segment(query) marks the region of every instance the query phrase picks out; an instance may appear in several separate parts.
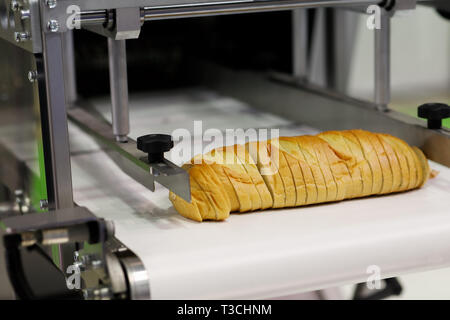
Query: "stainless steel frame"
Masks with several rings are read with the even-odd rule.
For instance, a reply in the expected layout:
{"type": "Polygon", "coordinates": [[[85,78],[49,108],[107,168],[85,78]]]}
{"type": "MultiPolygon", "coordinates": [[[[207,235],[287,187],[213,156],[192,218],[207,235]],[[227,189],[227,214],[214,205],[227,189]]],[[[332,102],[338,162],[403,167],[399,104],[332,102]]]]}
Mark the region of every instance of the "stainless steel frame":
{"type": "Polygon", "coordinates": [[[381,112],[388,110],[388,105],[390,101],[390,29],[390,18],[389,13],[383,9],[381,10],[380,25],[381,28],[375,30],[375,98],[374,100],[381,112]]]}
{"type": "Polygon", "coordinates": [[[74,52],[74,46],[73,31],[68,31],[63,34],[63,52],[64,56],[63,59],[65,80],[66,102],[69,108],[71,103],[74,103],[77,99],[76,71],[74,52]]]}
{"type": "Polygon", "coordinates": [[[41,25],[39,4],[39,0],[17,1],[8,1],[4,0],[0,2],[0,37],[30,52],[37,53],[42,52],[41,25]],[[12,4],[16,4],[14,8],[12,4]]]}
{"type": "MultiPolygon", "coordinates": [[[[82,24],[100,24],[107,23],[109,18],[109,14],[107,10],[128,7],[137,7],[141,8],[141,20],[145,21],[163,19],[180,18],[229,14],[290,10],[301,8],[326,7],[348,7],[361,5],[380,4],[382,0],[231,0],[225,1],[221,0],[203,1],[192,0],[164,1],[147,0],[121,1],[93,1],[80,0],[69,2],[78,6],[81,10],[79,18],[82,24]]],[[[44,20],[48,21],[52,19],[56,19],[60,21],[66,21],[68,16],[62,9],[55,8],[44,13],[44,20]]]]}
{"type": "MultiPolygon", "coordinates": [[[[248,73],[235,73],[212,66],[203,66],[198,70],[217,70],[205,73],[205,83],[222,93],[236,97],[257,107],[321,129],[345,129],[359,127],[371,130],[389,132],[423,148],[429,158],[450,167],[450,136],[448,130],[428,130],[421,121],[388,110],[390,95],[390,64],[389,57],[390,13],[382,9],[382,29],[375,32],[375,102],[359,101],[325,88],[316,87],[305,82],[311,72],[307,57],[306,24],[306,8],[340,7],[352,9],[373,4],[390,6],[393,1],[371,0],[128,0],[56,0],[52,1],[34,0],[22,0],[12,1],[0,0],[0,37],[33,54],[36,60],[37,70],[31,70],[30,81],[35,81],[39,94],[34,98],[40,100],[46,163],[47,183],[49,191],[49,208],[73,210],[73,203],[67,116],[107,147],[112,157],[125,172],[153,191],[155,180],[189,201],[190,197],[189,179],[185,171],[167,161],[150,165],[131,138],[127,143],[123,143],[129,131],[125,39],[138,38],[142,22],[151,20],[288,10],[293,10],[294,40],[294,76],[276,75],[270,80],[260,75],[248,73]],[[79,106],[85,103],[77,101],[72,32],[68,26],[74,21],[91,30],[108,37],[110,52],[110,68],[113,123],[112,127],[79,106]],[[80,10],[75,14],[68,12],[69,5],[76,6],[80,10]]],[[[138,275],[146,271],[137,257],[123,257],[122,263],[127,272],[132,298],[149,298],[148,280],[138,275]]],[[[415,6],[416,0],[396,0],[394,10],[409,9],[415,6]]],[[[119,281],[115,287],[123,289],[123,284],[119,281]]],[[[66,248],[69,253],[73,252],[73,248],[66,248]]],[[[111,251],[121,252],[117,248],[111,251]]]]}
{"type": "Polygon", "coordinates": [[[45,84],[47,97],[48,133],[51,148],[48,148],[46,156],[51,160],[52,185],[54,192],[53,199],[49,203],[51,208],[60,209],[73,207],[73,198],[70,159],[69,139],[68,135],[65,84],[63,42],[63,34],[47,34],[43,33],[43,36],[45,84]]]}
{"type": "Polygon", "coordinates": [[[112,121],[113,133],[115,136],[117,141],[122,142],[127,142],[127,137],[130,131],[129,126],[128,88],[127,76],[126,45],[126,40],[116,40],[112,38],[108,38],[108,52],[109,60],[110,82],[110,86],[112,109],[112,121]]]}
{"type": "Polygon", "coordinates": [[[308,13],[307,9],[296,9],[292,11],[292,47],[293,75],[299,79],[307,80],[308,74],[308,13]]]}

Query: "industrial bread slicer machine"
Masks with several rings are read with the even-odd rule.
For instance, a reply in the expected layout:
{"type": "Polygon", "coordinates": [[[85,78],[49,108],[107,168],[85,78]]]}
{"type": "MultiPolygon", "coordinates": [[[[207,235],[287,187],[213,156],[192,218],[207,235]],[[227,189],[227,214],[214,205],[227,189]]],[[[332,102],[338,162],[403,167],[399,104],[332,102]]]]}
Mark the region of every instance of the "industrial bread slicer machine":
{"type": "MultiPolygon", "coordinates": [[[[332,216],[316,207],[306,209],[319,212],[314,217],[296,215],[306,238],[299,238],[285,215],[260,216],[262,229],[248,232],[258,240],[270,225],[279,227],[264,259],[252,262],[249,251],[241,252],[232,243],[210,242],[226,251],[235,249],[236,254],[219,257],[206,247],[203,255],[183,247],[193,235],[197,238],[221,233],[229,239],[247,225],[247,217],[239,217],[220,230],[212,224],[195,225],[163,215],[145,220],[149,229],[130,228],[121,222],[121,208],[110,207],[106,215],[98,206],[74,200],[76,155],[69,145],[69,127],[76,124],[80,136],[96,141],[112,166],[136,183],[128,192],[142,188],[153,191],[169,189],[186,200],[190,199],[189,177],[178,165],[164,158],[149,162],[146,154],[137,148],[136,138],[130,136],[130,116],[128,90],[126,40],[139,38],[143,24],[158,20],[281,11],[292,11],[292,73],[288,74],[234,71],[211,63],[199,63],[196,73],[206,87],[215,92],[244,102],[260,112],[270,113],[319,130],[360,128],[393,134],[420,148],[443,172],[441,185],[447,183],[450,160],[450,132],[439,124],[449,111],[428,107],[428,123],[390,110],[390,22],[395,12],[415,9],[417,4],[433,6],[446,17],[450,11],[448,1],[381,0],[102,0],[0,0],[0,150],[0,179],[5,202],[1,209],[0,224],[3,242],[0,266],[0,297],[35,298],[59,297],[97,299],[200,298],[269,298],[365,281],[365,267],[372,259],[360,251],[376,249],[372,260],[381,264],[384,277],[450,265],[450,218],[442,204],[429,207],[428,218],[422,221],[423,214],[399,214],[397,219],[382,215],[372,227],[385,226],[374,243],[356,238],[371,232],[365,229],[370,223],[348,213],[348,219],[353,219],[355,240],[363,247],[341,247],[332,239],[333,231],[324,221],[339,225],[332,216]],[[369,5],[376,9],[381,28],[375,29],[374,62],[374,101],[363,101],[347,96],[341,90],[348,64],[345,40],[345,28],[337,28],[327,39],[328,46],[311,49],[308,9],[333,8],[337,21],[346,10],[367,14],[369,5]],[[76,90],[73,34],[80,28],[105,36],[107,40],[111,95],[111,123],[103,119],[76,90]],[[311,63],[315,58],[328,61],[319,76],[323,85],[312,84],[311,63]],[[202,267],[191,258],[196,254],[213,263],[201,280],[196,274],[202,267]],[[329,232],[321,241],[306,236],[315,228],[329,232]],[[220,259],[231,261],[224,270],[214,269],[220,259]],[[248,270],[253,263],[268,266],[263,270],[248,270]],[[270,252],[281,254],[280,247],[293,249],[280,258],[270,252]],[[318,245],[309,252],[303,246],[310,241],[318,245]],[[81,274],[82,282],[71,282],[77,274],[81,274]],[[333,242],[338,247],[325,250],[333,242]],[[176,269],[181,264],[185,270],[176,269]],[[308,253],[311,260],[304,260],[308,253]]],[[[381,201],[392,208],[414,200],[410,195],[381,201]]],[[[257,253],[261,248],[249,238],[247,243],[257,253]]],[[[151,153],[160,154],[164,151],[150,145],[151,153]]],[[[449,195],[444,185],[436,196],[449,195]]],[[[348,201],[344,210],[352,210],[348,201]]],[[[152,133],[153,128],[143,128],[152,133]]]]}

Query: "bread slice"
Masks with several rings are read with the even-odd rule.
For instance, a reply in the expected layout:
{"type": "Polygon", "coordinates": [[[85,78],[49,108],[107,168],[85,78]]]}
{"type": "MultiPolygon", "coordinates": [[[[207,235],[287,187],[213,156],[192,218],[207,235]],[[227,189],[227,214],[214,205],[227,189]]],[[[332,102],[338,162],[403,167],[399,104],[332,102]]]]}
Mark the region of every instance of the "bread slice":
{"type": "Polygon", "coordinates": [[[233,150],[229,148],[219,148],[211,151],[209,155],[217,164],[222,166],[225,173],[228,177],[235,190],[237,196],[239,201],[239,212],[246,212],[252,210],[251,190],[250,185],[254,186],[250,178],[247,173],[243,167],[239,162],[236,157],[233,150]]]}
{"type": "Polygon", "coordinates": [[[324,143],[324,149],[327,155],[329,165],[335,182],[337,186],[337,195],[335,200],[338,201],[348,198],[353,195],[353,184],[351,176],[349,171],[345,163],[331,147],[328,143],[324,143]]]}
{"type": "Polygon", "coordinates": [[[339,133],[344,139],[349,149],[352,153],[355,159],[356,163],[356,167],[359,168],[362,180],[362,191],[358,197],[363,197],[371,194],[372,190],[373,180],[372,170],[368,162],[364,156],[364,152],[360,143],[356,136],[349,131],[340,131],[339,133]]]}
{"type": "Polygon", "coordinates": [[[259,142],[252,142],[246,143],[245,147],[248,154],[252,157],[253,161],[257,164],[257,167],[271,195],[273,202],[272,208],[281,208],[285,206],[285,196],[284,185],[278,169],[273,162],[268,153],[267,145],[266,141],[261,141],[259,142]]]}
{"type": "Polygon", "coordinates": [[[401,169],[399,161],[395,152],[391,145],[385,141],[385,140],[380,134],[376,134],[377,137],[383,147],[391,168],[392,178],[392,186],[389,192],[396,192],[400,190],[400,187],[402,183],[402,180],[401,169]]]}
{"type": "Polygon", "coordinates": [[[430,168],[427,159],[422,151],[418,148],[414,146],[412,147],[418,158],[419,158],[423,173],[423,177],[422,181],[418,184],[418,187],[421,187],[427,181],[430,176],[430,168]]]}
{"type": "Polygon", "coordinates": [[[238,197],[234,188],[228,176],[225,172],[223,166],[215,163],[213,163],[209,165],[213,171],[214,171],[221,182],[221,187],[222,185],[225,192],[228,197],[230,205],[230,211],[232,212],[239,211],[240,204],[239,203],[238,197]]]}
{"type": "Polygon", "coordinates": [[[302,171],[300,167],[299,161],[294,157],[285,151],[281,151],[285,157],[292,174],[294,182],[296,193],[296,201],[295,206],[303,206],[306,202],[307,195],[306,191],[306,187],[302,171]]]}
{"type": "Polygon", "coordinates": [[[282,179],[284,187],[285,193],[285,207],[291,207],[295,206],[296,202],[296,191],[293,176],[286,159],[283,151],[280,150],[279,147],[278,139],[273,139],[268,141],[267,145],[268,149],[268,153],[271,158],[275,160],[274,162],[278,167],[278,171],[282,179]]]}
{"type": "Polygon", "coordinates": [[[369,165],[371,169],[372,175],[372,188],[370,193],[371,195],[380,193],[382,188],[383,180],[381,167],[375,150],[372,144],[366,131],[360,130],[349,130],[349,132],[355,136],[358,140],[362,148],[363,154],[369,165]]]}
{"type": "Polygon", "coordinates": [[[235,152],[237,157],[245,168],[257,190],[261,200],[261,204],[260,205],[261,209],[266,209],[272,207],[273,203],[272,197],[259,171],[255,162],[251,156],[247,153],[245,146],[241,145],[235,145],[235,152]]]}
{"type": "Polygon", "coordinates": [[[239,163],[244,170],[243,172],[246,180],[244,182],[247,186],[247,192],[249,193],[251,200],[252,204],[252,208],[251,211],[255,211],[261,209],[262,207],[262,202],[261,198],[252,178],[250,173],[248,172],[247,167],[239,158],[236,154],[236,148],[232,147],[226,149],[228,149],[235,154],[237,162],[239,163]]]}
{"type": "Polygon", "coordinates": [[[209,169],[213,171],[211,175],[213,179],[217,179],[219,180],[214,182],[220,187],[220,191],[225,199],[230,208],[231,212],[239,210],[239,201],[235,190],[229,178],[225,172],[223,166],[216,163],[216,159],[211,156],[211,153],[208,153],[204,155],[198,155],[191,159],[190,164],[204,164],[208,165],[209,169]]]}
{"type": "Polygon", "coordinates": [[[398,138],[388,134],[381,135],[386,138],[391,144],[398,154],[403,154],[406,160],[408,168],[409,174],[409,179],[407,180],[408,184],[404,190],[409,190],[414,188],[417,184],[417,175],[416,158],[413,154],[412,150],[408,144],[402,140],[398,138]]]}
{"type": "Polygon", "coordinates": [[[418,148],[409,146],[413,155],[415,161],[415,165],[417,170],[417,180],[415,185],[414,188],[416,188],[422,185],[424,178],[424,174],[423,167],[421,161],[417,152],[414,148],[418,148]]]}
{"type": "Polygon", "coordinates": [[[367,161],[364,157],[363,151],[361,146],[358,141],[353,134],[347,133],[339,133],[349,153],[344,154],[340,153],[339,152],[341,159],[345,160],[348,167],[354,181],[354,197],[361,197],[366,195],[365,191],[369,192],[371,191],[372,181],[372,175],[369,163],[367,161]],[[347,157],[351,155],[350,159],[347,157]]]}
{"type": "Polygon", "coordinates": [[[294,181],[296,192],[296,206],[300,206],[305,204],[307,200],[307,194],[305,182],[301,168],[299,162],[296,157],[291,154],[293,153],[291,149],[293,144],[297,150],[299,146],[295,143],[290,144],[283,141],[278,140],[278,145],[281,152],[283,153],[291,171],[294,181]]]}
{"type": "Polygon", "coordinates": [[[388,157],[385,150],[382,145],[376,133],[367,132],[367,133],[377,155],[380,165],[382,173],[382,180],[383,178],[382,188],[380,192],[382,194],[390,193],[392,189],[393,180],[393,176],[392,169],[390,165],[388,157]]]}
{"type": "Polygon", "coordinates": [[[224,189],[220,180],[213,170],[209,165],[203,163],[200,165],[196,165],[195,170],[191,170],[191,173],[200,186],[207,196],[215,211],[216,215],[215,220],[225,220],[229,216],[231,209],[230,201],[224,189]]]}
{"type": "Polygon", "coordinates": [[[314,142],[319,138],[306,135],[304,136],[295,137],[299,147],[302,152],[305,159],[311,169],[316,184],[317,192],[317,196],[316,203],[325,202],[327,201],[327,187],[326,182],[324,176],[320,167],[319,161],[315,151],[314,142]]]}
{"type": "Polygon", "coordinates": [[[203,192],[195,181],[192,177],[190,177],[191,197],[191,203],[187,202],[182,198],[177,195],[171,191],[169,193],[169,198],[177,212],[186,218],[200,222],[204,221],[198,207],[202,207],[201,203],[205,201],[204,197],[202,194],[203,192]]]}
{"type": "Polygon", "coordinates": [[[327,189],[327,201],[336,201],[338,194],[338,186],[332,173],[327,153],[328,143],[317,137],[315,137],[314,145],[321,169],[326,183],[327,189]]]}
{"type": "Polygon", "coordinates": [[[230,205],[229,200],[220,185],[220,181],[209,166],[203,162],[198,164],[186,163],[181,167],[186,170],[194,181],[194,183],[203,191],[203,195],[209,200],[209,206],[201,208],[199,208],[200,213],[202,216],[203,220],[224,220],[229,216],[230,210],[230,205]]]}
{"type": "Polygon", "coordinates": [[[409,168],[408,161],[401,147],[392,139],[390,135],[378,133],[378,137],[384,142],[391,147],[394,152],[400,166],[400,170],[401,182],[397,190],[393,190],[393,192],[407,190],[410,180],[410,172],[409,168]]]}
{"type": "Polygon", "coordinates": [[[321,133],[317,136],[327,142],[334,153],[344,164],[346,166],[348,174],[351,180],[351,187],[348,187],[346,193],[346,198],[350,198],[357,197],[361,195],[363,191],[363,184],[361,174],[361,169],[357,166],[357,162],[343,136],[336,131],[329,131],[321,133]]]}
{"type": "MultiPolygon", "coordinates": [[[[312,204],[317,202],[317,188],[312,171],[303,154],[303,153],[299,147],[297,141],[295,137],[280,137],[279,140],[280,146],[282,149],[288,155],[289,159],[291,156],[297,160],[304,180],[306,193],[305,196],[305,200],[304,205],[312,204]]],[[[301,196],[302,190],[297,190],[297,203],[301,203],[302,195],[301,196]]],[[[298,185],[302,186],[300,183],[298,185]]]]}
{"type": "Polygon", "coordinates": [[[197,179],[199,176],[199,168],[195,165],[189,164],[185,164],[181,167],[189,173],[191,185],[191,193],[193,189],[198,196],[198,200],[196,203],[199,212],[203,220],[216,220],[217,217],[216,212],[211,202],[211,199],[207,195],[203,189],[201,185],[197,179]]]}

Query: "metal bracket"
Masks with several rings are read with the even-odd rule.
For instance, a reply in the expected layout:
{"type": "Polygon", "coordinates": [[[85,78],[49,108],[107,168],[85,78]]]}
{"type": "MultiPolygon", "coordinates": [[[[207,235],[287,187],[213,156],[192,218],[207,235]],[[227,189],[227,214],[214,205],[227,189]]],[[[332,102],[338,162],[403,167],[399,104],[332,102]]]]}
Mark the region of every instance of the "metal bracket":
{"type": "MultiPolygon", "coordinates": [[[[156,181],[190,203],[191,199],[189,174],[184,170],[166,159],[161,162],[149,163],[145,153],[137,149],[137,143],[133,139],[129,138],[127,143],[122,143],[117,141],[110,124],[99,115],[94,115],[95,110],[86,110],[79,106],[68,110],[68,115],[71,120],[83,130],[99,141],[102,145],[106,147],[109,156],[125,173],[150,190],[154,192],[155,188],[154,182],[156,181]]],[[[80,105],[81,101],[76,104],[80,105]]]]}
{"type": "Polygon", "coordinates": [[[29,214],[22,216],[15,216],[7,218],[2,221],[6,229],[6,234],[22,234],[22,240],[21,245],[26,246],[32,242],[34,243],[39,242],[46,244],[49,242],[60,244],[73,241],[84,240],[89,240],[90,230],[86,229],[82,232],[73,233],[69,231],[69,227],[86,224],[100,220],[94,216],[90,211],[82,207],[67,208],[69,209],[54,210],[44,214],[40,213],[29,214]],[[66,230],[57,234],[61,235],[65,235],[60,237],[55,237],[56,233],[54,230],[61,230],[64,229],[66,230]],[[37,235],[34,239],[31,234],[37,231],[42,231],[42,235],[37,235]],[[23,235],[27,235],[27,241],[24,241],[23,235]],[[50,231],[47,233],[44,231],[50,231]]]}
{"type": "Polygon", "coordinates": [[[0,3],[0,37],[32,53],[38,53],[42,52],[42,44],[40,23],[39,2],[38,0],[16,0],[10,1],[2,0],[0,3]]]}
{"type": "Polygon", "coordinates": [[[37,296],[28,280],[20,252],[24,248],[38,252],[51,263],[46,252],[43,248],[50,245],[59,245],[67,243],[77,243],[82,249],[74,252],[74,260],[67,270],[68,273],[77,274],[83,279],[83,287],[79,278],[78,284],[71,283],[72,276],[67,278],[66,282],[67,286],[62,285],[63,290],[54,298],[81,298],[81,291],[86,299],[123,299],[127,298],[146,299],[150,298],[150,292],[145,268],[140,259],[130,250],[114,237],[114,225],[110,222],[96,217],[87,208],[77,207],[53,211],[43,214],[30,214],[23,216],[12,216],[2,220],[6,233],[3,238],[6,251],[8,274],[15,291],[20,299],[31,299],[50,298],[37,296]],[[99,245],[85,246],[86,243],[99,245]]]}
{"type": "Polygon", "coordinates": [[[135,39],[139,37],[140,32],[141,28],[141,21],[140,8],[119,8],[115,10],[115,24],[113,33],[115,41],[116,40],[135,39]]]}
{"type": "Polygon", "coordinates": [[[111,38],[115,40],[137,39],[139,36],[142,24],[141,13],[141,9],[138,7],[132,7],[130,8],[119,8],[111,10],[109,14],[105,15],[108,17],[108,21],[102,25],[93,26],[89,26],[85,27],[86,29],[107,37],[111,38]]]}

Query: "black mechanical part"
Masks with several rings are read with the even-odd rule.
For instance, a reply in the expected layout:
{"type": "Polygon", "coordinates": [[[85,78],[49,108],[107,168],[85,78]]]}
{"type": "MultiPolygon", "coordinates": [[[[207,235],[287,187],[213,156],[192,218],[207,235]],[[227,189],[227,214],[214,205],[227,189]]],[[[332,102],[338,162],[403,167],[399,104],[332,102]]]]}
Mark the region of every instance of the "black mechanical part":
{"type": "Polygon", "coordinates": [[[114,228],[111,224],[104,220],[95,218],[85,209],[81,207],[59,210],[44,214],[40,213],[21,216],[14,216],[3,220],[6,227],[6,233],[3,237],[3,246],[5,250],[5,259],[8,276],[17,298],[26,300],[45,299],[82,299],[83,295],[80,290],[69,290],[66,285],[64,270],[60,270],[53,262],[46,251],[46,233],[55,230],[62,231],[60,237],[47,238],[47,244],[77,244],[85,241],[91,243],[103,243],[113,236],[114,228]]]}
{"type": "Polygon", "coordinates": [[[374,289],[367,293],[368,290],[365,283],[361,283],[357,284],[356,288],[354,293],[353,300],[379,300],[387,298],[393,296],[397,296],[401,294],[403,289],[400,283],[397,278],[389,278],[383,280],[385,284],[384,288],[378,290],[374,289]]]}
{"type": "Polygon", "coordinates": [[[147,135],[138,137],[137,142],[137,148],[142,151],[148,154],[148,159],[149,163],[153,163],[162,162],[164,159],[164,153],[171,150],[174,146],[172,138],[170,135],[162,134],[151,134],[147,135]]]}
{"type": "Polygon", "coordinates": [[[450,106],[446,104],[442,103],[427,103],[418,107],[418,115],[419,117],[427,119],[427,125],[429,129],[440,129],[442,126],[442,120],[450,117],[450,106]]]}
{"type": "Polygon", "coordinates": [[[59,268],[57,268],[53,262],[39,245],[34,245],[21,251],[18,247],[13,247],[6,250],[6,261],[9,278],[18,299],[25,300],[34,300],[39,299],[43,300],[52,299],[62,299],[77,300],[83,297],[80,291],[76,290],[69,290],[65,284],[65,277],[59,268]]]}

